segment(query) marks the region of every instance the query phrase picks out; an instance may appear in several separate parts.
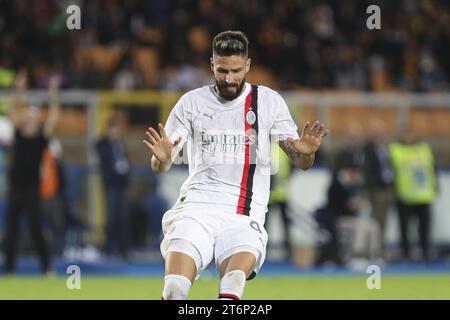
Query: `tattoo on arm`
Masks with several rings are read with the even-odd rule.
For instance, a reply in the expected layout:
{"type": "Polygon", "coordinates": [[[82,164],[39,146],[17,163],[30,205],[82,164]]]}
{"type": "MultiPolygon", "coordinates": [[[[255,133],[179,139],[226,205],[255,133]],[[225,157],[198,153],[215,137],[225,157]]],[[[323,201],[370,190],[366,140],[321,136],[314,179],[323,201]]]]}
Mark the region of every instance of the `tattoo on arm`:
{"type": "Polygon", "coordinates": [[[314,154],[310,155],[306,155],[299,152],[295,149],[294,145],[285,140],[279,142],[279,144],[281,148],[286,154],[290,160],[295,166],[304,170],[308,169],[312,166],[314,162],[315,156],[314,154]]]}
{"type": "Polygon", "coordinates": [[[282,140],[284,141],[280,141],[279,144],[281,148],[291,160],[292,161],[293,161],[300,158],[301,156],[301,154],[297,151],[293,145],[286,140],[282,140]]]}

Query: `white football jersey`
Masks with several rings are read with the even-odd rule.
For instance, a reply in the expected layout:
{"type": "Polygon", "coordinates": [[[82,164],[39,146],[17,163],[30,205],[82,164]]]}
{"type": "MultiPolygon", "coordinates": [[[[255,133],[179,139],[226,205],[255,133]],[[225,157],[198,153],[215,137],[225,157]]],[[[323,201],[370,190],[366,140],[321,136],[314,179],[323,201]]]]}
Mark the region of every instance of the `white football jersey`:
{"type": "Polygon", "coordinates": [[[206,203],[220,205],[220,212],[248,215],[264,223],[269,196],[271,167],[270,162],[270,139],[285,140],[288,136],[298,140],[297,128],[282,97],[275,91],[263,86],[257,86],[246,83],[241,95],[230,102],[219,97],[214,90],[214,86],[205,86],[188,92],[182,96],[172,110],[165,126],[169,138],[172,142],[178,137],[182,137],[183,156],[175,160],[176,165],[182,162],[189,164],[189,176],[182,186],[180,193],[179,201],[190,203],[206,203]]]}

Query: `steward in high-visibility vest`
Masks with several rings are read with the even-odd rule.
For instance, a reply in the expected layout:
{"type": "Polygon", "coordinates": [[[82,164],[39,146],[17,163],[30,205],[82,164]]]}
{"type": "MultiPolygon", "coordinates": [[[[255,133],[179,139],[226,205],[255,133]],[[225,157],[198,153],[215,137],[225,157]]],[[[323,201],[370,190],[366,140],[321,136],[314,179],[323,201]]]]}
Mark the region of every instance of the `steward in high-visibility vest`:
{"type": "Polygon", "coordinates": [[[437,181],[435,169],[435,161],[431,149],[427,143],[423,142],[419,142],[411,144],[400,143],[396,142],[389,145],[389,151],[395,174],[395,184],[397,196],[399,200],[408,205],[425,204],[431,204],[437,196],[437,181]]]}
{"type": "Polygon", "coordinates": [[[269,211],[266,217],[266,226],[270,224],[272,214],[272,210],[275,206],[279,208],[284,232],[284,238],[283,245],[287,255],[288,259],[291,257],[292,251],[291,234],[290,229],[291,221],[288,210],[288,185],[291,172],[291,162],[283,150],[279,147],[278,143],[271,143],[271,182],[271,190],[269,200],[269,211]]]}
{"type": "Polygon", "coordinates": [[[271,175],[271,188],[269,200],[269,204],[283,203],[287,202],[288,196],[288,186],[289,180],[291,173],[291,163],[287,155],[281,149],[278,144],[272,143],[271,146],[271,161],[272,169],[274,174],[271,175]]]}

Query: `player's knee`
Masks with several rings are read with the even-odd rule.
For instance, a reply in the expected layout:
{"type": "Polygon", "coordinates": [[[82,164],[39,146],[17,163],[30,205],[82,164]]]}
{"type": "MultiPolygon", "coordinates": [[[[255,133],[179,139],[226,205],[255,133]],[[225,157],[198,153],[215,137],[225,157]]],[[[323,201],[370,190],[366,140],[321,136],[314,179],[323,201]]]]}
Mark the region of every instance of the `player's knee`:
{"type": "Polygon", "coordinates": [[[167,275],[165,278],[165,282],[162,299],[167,300],[186,300],[191,286],[191,281],[187,278],[181,275],[167,275]]]}
{"type": "Polygon", "coordinates": [[[240,270],[234,270],[225,274],[221,280],[220,284],[219,299],[229,299],[240,300],[242,297],[246,282],[246,275],[244,271],[240,270]]]}
{"type": "Polygon", "coordinates": [[[193,244],[186,240],[182,239],[172,239],[167,250],[169,252],[175,252],[182,253],[190,257],[193,261],[195,265],[196,270],[195,270],[197,274],[201,269],[202,263],[202,259],[199,251],[198,250],[193,244]]]}

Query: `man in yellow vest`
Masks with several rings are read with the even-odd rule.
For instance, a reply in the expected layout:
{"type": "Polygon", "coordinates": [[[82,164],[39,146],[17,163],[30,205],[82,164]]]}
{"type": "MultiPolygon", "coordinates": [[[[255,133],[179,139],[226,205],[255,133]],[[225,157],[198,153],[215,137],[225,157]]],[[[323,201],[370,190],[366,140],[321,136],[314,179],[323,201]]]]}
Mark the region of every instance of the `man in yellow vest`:
{"type": "Polygon", "coordinates": [[[430,206],[436,198],[437,192],[437,179],[434,158],[430,146],[425,142],[419,141],[411,129],[407,129],[402,132],[400,142],[391,143],[389,146],[389,151],[395,175],[395,183],[401,240],[403,255],[406,260],[410,260],[410,245],[408,237],[408,225],[411,216],[417,216],[418,220],[419,241],[422,252],[422,257],[426,262],[429,258],[429,250],[430,206]]]}
{"type": "Polygon", "coordinates": [[[292,253],[292,246],[289,227],[291,219],[290,219],[288,211],[288,185],[291,174],[291,163],[289,159],[281,149],[277,143],[271,143],[271,163],[272,167],[271,178],[271,187],[269,201],[269,212],[266,216],[266,220],[265,224],[268,225],[270,217],[274,207],[278,206],[281,214],[284,232],[284,248],[287,253],[287,257],[290,258],[292,253]]]}

